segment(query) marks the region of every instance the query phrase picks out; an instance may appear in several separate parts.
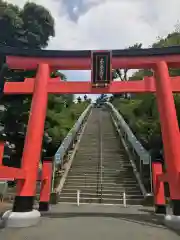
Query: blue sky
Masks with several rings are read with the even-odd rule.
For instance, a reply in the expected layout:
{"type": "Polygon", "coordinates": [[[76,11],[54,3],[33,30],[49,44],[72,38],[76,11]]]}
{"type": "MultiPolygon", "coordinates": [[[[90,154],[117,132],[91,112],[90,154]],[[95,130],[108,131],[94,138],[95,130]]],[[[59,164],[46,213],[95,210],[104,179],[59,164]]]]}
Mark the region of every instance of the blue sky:
{"type": "MultiPolygon", "coordinates": [[[[56,35],[49,43],[48,49],[62,50],[95,49],[123,49],[136,43],[142,43],[144,47],[148,47],[160,37],[165,37],[170,32],[174,30],[175,25],[179,25],[180,15],[180,0],[31,0],[34,2],[48,8],[55,20],[55,29],[56,35]]],[[[82,71],[72,71],[70,72],[65,72],[69,80],[90,80],[90,73],[82,71]]],[[[21,7],[22,7],[27,0],[6,0],[21,7]]]]}

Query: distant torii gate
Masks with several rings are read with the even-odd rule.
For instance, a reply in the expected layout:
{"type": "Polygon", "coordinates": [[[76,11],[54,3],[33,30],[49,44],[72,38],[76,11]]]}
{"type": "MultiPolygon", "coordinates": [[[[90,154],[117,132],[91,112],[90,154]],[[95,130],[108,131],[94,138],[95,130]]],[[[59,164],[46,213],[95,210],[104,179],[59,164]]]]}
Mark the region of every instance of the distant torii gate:
{"type": "MultiPolygon", "coordinates": [[[[147,92],[156,93],[158,106],[160,117],[162,134],[167,172],[164,176],[162,172],[162,166],[157,163],[153,163],[153,172],[156,212],[165,213],[165,202],[163,182],[168,181],[170,188],[170,194],[173,206],[173,214],[180,216],[180,153],[179,149],[180,137],[179,129],[174,101],[172,92],[180,92],[180,77],[176,77],[170,78],[168,68],[180,68],[180,48],[176,47],[157,49],[120,50],[106,51],[58,51],[38,50],[32,51],[26,49],[22,50],[6,47],[2,47],[0,51],[4,56],[9,68],[14,69],[23,69],[25,70],[38,68],[35,79],[27,79],[23,82],[6,82],[4,88],[4,94],[33,94],[32,102],[22,159],[22,168],[18,169],[2,166],[2,159],[0,169],[0,177],[13,178],[18,179],[18,186],[13,208],[13,213],[19,212],[24,213],[31,212],[33,209],[34,197],[36,193],[36,185],[38,166],[40,160],[40,156],[46,113],[48,93],[71,94],[89,94],[112,93],[122,93],[126,92],[137,93],[147,92]],[[154,72],[154,77],[145,77],[144,80],[124,82],[115,82],[111,81],[111,74],[112,70],[117,68],[143,69],[152,69],[154,72]],[[65,82],[59,78],[51,79],[49,73],[53,70],[92,70],[92,80],[88,82],[75,81],[65,82]]],[[[41,195],[45,194],[40,203],[42,209],[46,209],[49,201],[49,184],[46,190],[42,189],[41,195]]],[[[49,164],[44,170],[44,180],[50,179],[51,169],[49,164]]]]}

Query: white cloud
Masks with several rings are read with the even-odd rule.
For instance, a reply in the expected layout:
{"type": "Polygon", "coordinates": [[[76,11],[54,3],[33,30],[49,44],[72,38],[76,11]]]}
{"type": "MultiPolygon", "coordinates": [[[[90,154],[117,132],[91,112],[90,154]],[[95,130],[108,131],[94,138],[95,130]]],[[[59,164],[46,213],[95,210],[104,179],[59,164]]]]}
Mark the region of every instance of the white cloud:
{"type": "MultiPolygon", "coordinates": [[[[56,22],[56,37],[50,41],[49,48],[52,49],[121,49],[138,42],[142,42],[144,47],[147,47],[153,43],[158,36],[166,36],[169,32],[173,30],[175,25],[180,18],[180,0],[109,0],[83,0],[83,4],[91,4],[92,7],[78,18],[77,22],[70,21],[62,0],[34,0],[33,2],[43,5],[50,10],[56,22]]],[[[9,0],[9,2],[16,4],[22,7],[26,1],[24,0],[9,0]]],[[[78,73],[79,77],[83,77],[83,74],[78,73]]]]}
{"type": "MultiPolygon", "coordinates": [[[[86,4],[93,3],[100,3],[99,5],[95,5],[85,14],[81,15],[76,23],[70,20],[65,10],[62,0],[35,0],[35,2],[44,6],[50,10],[56,22],[56,37],[52,39],[49,45],[49,48],[54,49],[110,49],[124,48],[137,42],[142,42],[145,47],[149,46],[155,40],[158,35],[163,36],[172,30],[180,17],[180,0],[174,0],[128,0],[86,0],[86,4]]],[[[26,1],[24,0],[9,0],[9,1],[22,7],[26,1]]]]}

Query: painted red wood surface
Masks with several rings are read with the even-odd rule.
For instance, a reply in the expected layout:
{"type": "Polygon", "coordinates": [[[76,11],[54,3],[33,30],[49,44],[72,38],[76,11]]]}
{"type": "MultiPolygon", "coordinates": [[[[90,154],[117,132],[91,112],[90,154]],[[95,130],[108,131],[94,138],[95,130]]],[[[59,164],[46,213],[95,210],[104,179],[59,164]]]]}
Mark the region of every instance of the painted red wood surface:
{"type": "Polygon", "coordinates": [[[25,179],[26,175],[24,170],[23,169],[15,168],[4,166],[0,166],[0,178],[4,179],[2,178],[15,179],[13,178],[18,179],[25,179]]]}
{"type": "MultiPolygon", "coordinates": [[[[38,64],[47,63],[50,65],[48,66],[55,68],[53,69],[62,70],[90,70],[91,68],[91,59],[90,57],[84,58],[64,58],[66,57],[60,58],[50,58],[32,57],[8,56],[6,57],[8,66],[13,69],[32,69],[37,68],[38,64]]],[[[140,69],[154,68],[156,64],[160,61],[166,61],[169,66],[177,68],[180,67],[180,55],[175,55],[154,56],[126,57],[113,57],[112,60],[112,68],[114,69],[119,68],[140,69]]]]}
{"type": "MultiPolygon", "coordinates": [[[[60,81],[59,78],[55,79],[51,79],[48,81],[48,85],[47,89],[48,93],[71,94],[90,94],[113,93],[124,93],[122,92],[137,93],[150,92],[154,93],[156,91],[155,86],[155,81],[154,77],[147,77],[143,79],[145,80],[130,81],[126,82],[117,81],[113,81],[108,87],[100,88],[93,88],[91,82],[74,81],[70,81],[64,82],[65,81],[60,81]]],[[[4,89],[4,93],[7,94],[31,94],[33,93],[34,85],[34,79],[27,79],[23,82],[6,82],[4,89]]],[[[171,87],[173,92],[180,92],[180,78],[179,76],[177,77],[172,77],[171,80],[171,87]]]]}
{"type": "Polygon", "coordinates": [[[158,176],[162,174],[162,164],[160,163],[155,162],[153,163],[152,164],[152,172],[153,184],[154,200],[156,205],[165,205],[165,200],[164,183],[160,181],[159,182],[158,176]]]}

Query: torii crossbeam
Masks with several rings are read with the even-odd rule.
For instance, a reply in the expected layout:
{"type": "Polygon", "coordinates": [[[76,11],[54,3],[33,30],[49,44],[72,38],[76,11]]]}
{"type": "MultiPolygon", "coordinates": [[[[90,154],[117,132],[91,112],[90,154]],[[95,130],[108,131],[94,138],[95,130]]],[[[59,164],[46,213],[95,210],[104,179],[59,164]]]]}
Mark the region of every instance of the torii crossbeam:
{"type": "MultiPolygon", "coordinates": [[[[0,53],[2,57],[2,61],[6,62],[11,69],[22,69],[26,70],[38,68],[36,77],[33,79],[27,79],[23,82],[6,82],[4,88],[4,94],[33,94],[32,102],[22,159],[22,168],[17,170],[0,165],[0,176],[13,177],[18,179],[18,186],[13,208],[13,214],[18,213],[32,213],[33,209],[34,197],[36,193],[36,186],[37,174],[40,157],[41,148],[47,104],[48,93],[70,94],[77,93],[81,94],[114,93],[130,92],[139,93],[147,92],[156,93],[158,108],[160,116],[162,136],[164,147],[164,152],[167,169],[166,178],[163,178],[160,167],[154,167],[155,174],[155,178],[160,180],[155,182],[155,199],[156,211],[165,211],[165,200],[162,185],[159,189],[159,182],[163,179],[168,179],[173,209],[173,214],[180,216],[180,155],[179,146],[180,138],[179,129],[173,95],[172,92],[180,92],[180,77],[176,77],[170,78],[168,68],[180,68],[180,47],[143,49],[113,50],[110,55],[106,50],[102,55],[98,51],[94,59],[91,51],[59,51],[37,50],[20,49],[5,47],[0,48],[0,53]],[[114,82],[106,76],[111,76],[111,71],[116,68],[145,69],[152,69],[154,73],[154,77],[145,77],[144,80],[124,82],[114,82]],[[50,72],[53,70],[62,70],[90,70],[97,71],[89,82],[65,82],[60,80],[60,78],[50,79],[50,72]]],[[[48,205],[49,193],[49,181],[46,190],[45,202],[41,202],[42,205],[48,205]]],[[[50,168],[47,164],[44,171],[46,180],[48,171],[50,177],[50,168]]]]}

